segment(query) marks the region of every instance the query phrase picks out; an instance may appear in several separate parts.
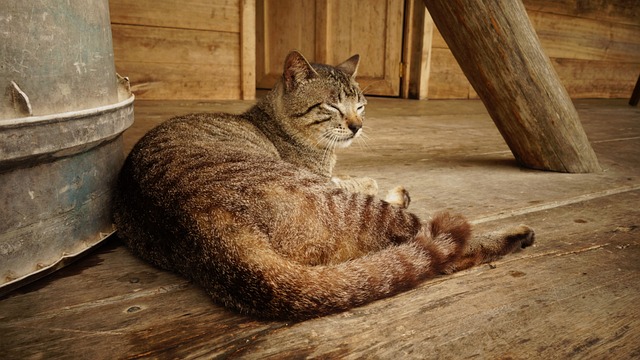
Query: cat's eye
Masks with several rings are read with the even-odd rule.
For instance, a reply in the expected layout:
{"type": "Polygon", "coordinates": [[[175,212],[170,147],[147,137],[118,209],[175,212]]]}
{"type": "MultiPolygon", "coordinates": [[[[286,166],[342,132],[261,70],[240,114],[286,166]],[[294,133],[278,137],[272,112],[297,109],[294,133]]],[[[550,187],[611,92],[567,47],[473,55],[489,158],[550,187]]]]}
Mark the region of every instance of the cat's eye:
{"type": "Polygon", "coordinates": [[[332,116],[327,116],[316,120],[311,123],[311,125],[317,125],[331,120],[332,118],[332,116]]]}
{"type": "Polygon", "coordinates": [[[344,115],[343,111],[341,110],[340,109],[338,106],[330,104],[326,104],[328,108],[328,110],[337,112],[341,115],[344,115]]]}
{"type": "Polygon", "coordinates": [[[359,114],[363,112],[365,107],[364,105],[361,105],[357,107],[357,113],[359,114]]]}

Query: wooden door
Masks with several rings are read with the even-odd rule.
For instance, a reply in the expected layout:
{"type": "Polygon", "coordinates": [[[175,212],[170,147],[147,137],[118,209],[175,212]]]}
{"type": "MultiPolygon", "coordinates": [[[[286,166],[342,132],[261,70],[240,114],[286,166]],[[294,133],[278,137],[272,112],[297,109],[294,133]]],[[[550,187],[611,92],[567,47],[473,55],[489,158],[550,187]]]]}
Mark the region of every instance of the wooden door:
{"type": "Polygon", "coordinates": [[[271,88],[282,72],[283,61],[287,53],[294,49],[301,51],[309,61],[336,65],[357,53],[362,57],[358,72],[358,82],[367,95],[400,96],[404,1],[392,0],[343,1],[333,0],[258,0],[256,4],[257,51],[256,58],[256,80],[258,88],[271,88]]]}

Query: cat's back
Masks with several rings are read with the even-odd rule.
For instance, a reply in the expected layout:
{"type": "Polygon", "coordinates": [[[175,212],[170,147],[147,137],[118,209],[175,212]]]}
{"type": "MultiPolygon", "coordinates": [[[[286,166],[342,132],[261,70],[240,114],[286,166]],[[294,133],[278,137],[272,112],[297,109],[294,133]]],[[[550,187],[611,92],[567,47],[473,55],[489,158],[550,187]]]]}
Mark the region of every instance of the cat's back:
{"type": "Polygon", "coordinates": [[[273,145],[245,116],[222,113],[193,113],[172,118],[159,125],[147,133],[136,145],[132,151],[131,157],[151,160],[155,162],[160,158],[171,154],[178,158],[183,158],[192,153],[199,154],[201,156],[226,158],[235,153],[241,153],[245,157],[251,153],[261,156],[278,155],[273,145]]]}
{"type": "Polygon", "coordinates": [[[242,115],[236,115],[221,113],[198,113],[176,117],[166,121],[150,131],[136,144],[126,160],[119,178],[119,198],[136,199],[140,197],[157,201],[176,203],[186,203],[207,193],[209,197],[216,197],[220,194],[228,193],[230,188],[240,185],[252,185],[248,181],[262,182],[254,178],[263,175],[255,170],[263,164],[278,164],[280,160],[277,150],[264,134],[242,115]]]}

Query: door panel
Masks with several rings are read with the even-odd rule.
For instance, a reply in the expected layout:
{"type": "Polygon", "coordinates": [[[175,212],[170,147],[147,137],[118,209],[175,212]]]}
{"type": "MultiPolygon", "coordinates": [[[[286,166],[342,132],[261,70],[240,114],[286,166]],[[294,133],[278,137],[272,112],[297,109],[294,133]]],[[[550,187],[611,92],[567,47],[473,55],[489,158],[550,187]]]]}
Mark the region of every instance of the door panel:
{"type": "Polygon", "coordinates": [[[294,48],[301,51],[309,61],[337,64],[357,53],[361,55],[361,61],[358,73],[358,82],[368,95],[400,96],[400,71],[404,2],[389,0],[348,1],[326,0],[258,0],[257,5],[257,84],[258,88],[271,88],[281,73],[283,61],[287,53],[294,48]]]}

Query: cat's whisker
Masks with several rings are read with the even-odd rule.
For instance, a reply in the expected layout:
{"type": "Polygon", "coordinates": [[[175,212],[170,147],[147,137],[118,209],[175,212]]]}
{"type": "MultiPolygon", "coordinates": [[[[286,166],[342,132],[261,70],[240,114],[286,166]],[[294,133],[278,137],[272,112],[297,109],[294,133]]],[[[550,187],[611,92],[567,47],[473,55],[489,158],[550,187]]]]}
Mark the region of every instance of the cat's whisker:
{"type": "Polygon", "coordinates": [[[370,83],[361,90],[364,93],[370,88],[373,86],[377,85],[381,83],[385,82],[385,80],[379,80],[370,83]]]}
{"type": "Polygon", "coordinates": [[[367,144],[368,136],[361,134],[356,140],[357,144],[363,149],[367,150],[371,148],[370,147],[368,143],[367,144]]]}
{"type": "Polygon", "coordinates": [[[369,131],[369,127],[363,126],[361,131],[360,131],[359,135],[355,140],[360,147],[364,149],[370,149],[370,147],[368,143],[369,138],[370,140],[369,131]]]}
{"type": "Polygon", "coordinates": [[[322,133],[321,137],[322,138],[318,140],[318,144],[322,143],[324,150],[323,155],[321,161],[325,163],[330,160],[331,156],[336,148],[338,140],[335,135],[329,130],[322,133]]]}
{"type": "Polygon", "coordinates": [[[361,129],[360,137],[362,137],[367,140],[370,139],[370,134],[371,130],[370,130],[371,128],[367,126],[363,126],[362,131],[361,129]]]}

